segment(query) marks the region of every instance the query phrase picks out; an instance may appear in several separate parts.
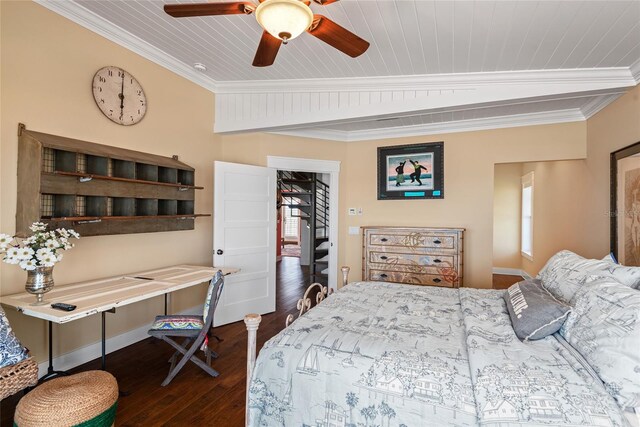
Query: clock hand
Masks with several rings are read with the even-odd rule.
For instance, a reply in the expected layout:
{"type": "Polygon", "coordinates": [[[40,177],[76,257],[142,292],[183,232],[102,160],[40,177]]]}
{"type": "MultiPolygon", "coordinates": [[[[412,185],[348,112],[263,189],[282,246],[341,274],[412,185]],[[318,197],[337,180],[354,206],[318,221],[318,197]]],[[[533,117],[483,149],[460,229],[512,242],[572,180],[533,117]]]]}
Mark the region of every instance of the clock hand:
{"type": "Polygon", "coordinates": [[[124,103],[124,72],[122,72],[121,91],[119,95],[119,97],[121,101],[120,107],[121,109],[120,119],[122,119],[123,115],[124,103]]]}

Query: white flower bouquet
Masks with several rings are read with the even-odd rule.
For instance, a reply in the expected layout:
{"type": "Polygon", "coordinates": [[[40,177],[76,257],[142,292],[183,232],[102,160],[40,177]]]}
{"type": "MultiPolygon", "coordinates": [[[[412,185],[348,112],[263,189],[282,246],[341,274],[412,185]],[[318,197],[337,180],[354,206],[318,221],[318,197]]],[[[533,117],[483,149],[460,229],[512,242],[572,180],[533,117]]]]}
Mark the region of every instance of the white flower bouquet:
{"type": "Polygon", "coordinates": [[[71,238],[79,239],[79,234],[73,230],[68,230],[61,228],[50,231],[46,231],[47,225],[40,222],[35,222],[30,226],[30,230],[34,233],[30,237],[23,239],[18,238],[18,237],[0,233],[0,255],[3,255],[2,261],[8,264],[20,265],[18,266],[26,271],[30,271],[34,270],[38,267],[53,267],[57,262],[61,261],[63,256],[60,252],[70,249],[74,246],[70,241],[71,238]]]}

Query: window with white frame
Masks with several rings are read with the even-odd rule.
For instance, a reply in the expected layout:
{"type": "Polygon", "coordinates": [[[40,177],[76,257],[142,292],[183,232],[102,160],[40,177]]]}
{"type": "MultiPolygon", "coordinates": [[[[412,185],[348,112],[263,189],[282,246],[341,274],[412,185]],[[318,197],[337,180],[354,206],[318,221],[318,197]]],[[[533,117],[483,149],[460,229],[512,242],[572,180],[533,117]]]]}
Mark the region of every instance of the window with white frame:
{"type": "Polygon", "coordinates": [[[533,214],[534,180],[534,173],[530,172],[522,177],[522,189],[521,212],[521,252],[523,256],[531,260],[533,259],[533,214]]]}
{"type": "Polygon", "coordinates": [[[296,208],[292,208],[288,206],[284,206],[284,218],[283,237],[287,240],[293,240],[297,241],[299,238],[299,210],[296,208]]]}

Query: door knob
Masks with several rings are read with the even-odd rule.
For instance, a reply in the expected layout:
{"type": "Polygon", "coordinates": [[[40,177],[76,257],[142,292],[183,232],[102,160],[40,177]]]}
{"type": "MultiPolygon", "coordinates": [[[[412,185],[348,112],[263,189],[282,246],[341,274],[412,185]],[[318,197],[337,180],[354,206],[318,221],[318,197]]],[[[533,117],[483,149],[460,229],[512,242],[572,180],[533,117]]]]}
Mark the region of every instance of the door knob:
{"type": "Polygon", "coordinates": [[[217,256],[218,255],[222,255],[223,254],[223,250],[219,249],[216,251],[217,256]]]}

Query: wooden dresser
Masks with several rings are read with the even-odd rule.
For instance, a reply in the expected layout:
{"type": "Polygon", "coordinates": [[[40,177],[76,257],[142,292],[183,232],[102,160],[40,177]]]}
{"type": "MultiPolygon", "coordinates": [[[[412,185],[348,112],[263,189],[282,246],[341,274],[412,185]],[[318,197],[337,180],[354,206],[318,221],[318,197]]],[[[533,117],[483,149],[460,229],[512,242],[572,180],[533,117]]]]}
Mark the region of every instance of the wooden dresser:
{"type": "Polygon", "coordinates": [[[463,285],[463,239],[464,229],[459,228],[397,227],[363,227],[363,281],[382,281],[420,285],[431,285],[457,288],[463,285]]]}

